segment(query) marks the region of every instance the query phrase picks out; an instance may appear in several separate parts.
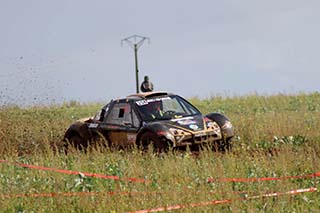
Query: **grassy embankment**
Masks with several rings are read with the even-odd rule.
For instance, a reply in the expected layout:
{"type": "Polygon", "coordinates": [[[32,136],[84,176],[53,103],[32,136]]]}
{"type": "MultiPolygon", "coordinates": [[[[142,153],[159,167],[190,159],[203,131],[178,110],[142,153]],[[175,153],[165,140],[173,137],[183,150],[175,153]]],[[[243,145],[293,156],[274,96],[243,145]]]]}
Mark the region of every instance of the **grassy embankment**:
{"type": "Polygon", "coordinates": [[[302,179],[287,179],[280,181],[273,181],[246,183],[229,183],[221,182],[207,183],[207,178],[236,177],[275,177],[311,174],[320,171],[320,93],[311,94],[262,96],[250,96],[223,98],[219,97],[203,100],[192,97],[191,101],[204,113],[216,111],[226,114],[235,126],[236,134],[233,152],[226,154],[214,153],[205,151],[198,157],[193,157],[188,154],[178,155],[169,154],[160,158],[151,154],[141,155],[138,151],[128,152],[115,152],[73,153],[67,156],[52,153],[52,144],[59,146],[65,129],[76,119],[93,115],[102,106],[98,104],[87,105],[67,104],[62,106],[36,107],[25,109],[6,107],[0,108],[0,157],[10,162],[16,162],[62,169],[127,177],[144,178],[152,182],[147,184],[103,179],[23,168],[12,164],[0,163],[0,206],[3,211],[66,211],[70,212],[89,211],[111,211],[122,212],[181,204],[185,205],[215,200],[233,199],[231,203],[186,208],[187,211],[230,211],[307,212],[320,210],[320,192],[307,193],[295,196],[282,196],[278,198],[262,198],[242,201],[245,196],[259,195],[268,192],[285,192],[293,189],[314,187],[318,187],[320,178],[302,179]],[[19,197],[15,195],[47,193],[65,193],[89,192],[92,194],[77,194],[70,196],[63,194],[52,197],[19,197]],[[109,192],[116,192],[112,196],[109,192]]]}

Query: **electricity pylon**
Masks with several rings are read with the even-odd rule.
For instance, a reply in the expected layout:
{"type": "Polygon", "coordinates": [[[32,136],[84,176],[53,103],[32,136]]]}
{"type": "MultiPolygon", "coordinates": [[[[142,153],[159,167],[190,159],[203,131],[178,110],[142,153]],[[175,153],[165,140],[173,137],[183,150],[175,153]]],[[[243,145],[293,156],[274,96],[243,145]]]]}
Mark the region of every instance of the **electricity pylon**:
{"type": "Polygon", "coordinates": [[[138,58],[138,53],[137,53],[139,48],[141,47],[145,40],[148,40],[150,43],[150,39],[147,37],[145,37],[137,35],[132,35],[134,36],[130,36],[122,40],[121,41],[121,45],[125,42],[131,47],[134,49],[135,63],[136,82],[136,92],[139,93],[139,79],[138,58]]]}

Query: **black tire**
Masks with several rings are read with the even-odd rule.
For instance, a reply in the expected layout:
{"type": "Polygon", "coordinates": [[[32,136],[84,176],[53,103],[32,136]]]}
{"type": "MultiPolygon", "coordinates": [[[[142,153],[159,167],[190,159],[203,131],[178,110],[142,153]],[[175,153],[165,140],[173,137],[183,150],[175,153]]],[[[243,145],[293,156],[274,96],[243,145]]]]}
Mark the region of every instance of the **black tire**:
{"type": "Polygon", "coordinates": [[[140,139],[140,146],[143,151],[148,151],[151,147],[155,153],[158,153],[167,152],[169,147],[167,143],[165,141],[161,141],[157,135],[151,132],[147,132],[143,134],[140,139]]]}
{"type": "Polygon", "coordinates": [[[230,138],[226,138],[226,139],[224,138],[220,141],[218,143],[215,147],[215,150],[217,150],[221,152],[230,152],[232,149],[232,142],[231,144],[232,137],[228,137],[230,138]]]}
{"type": "Polygon", "coordinates": [[[229,152],[233,151],[232,150],[232,137],[230,137],[226,139],[225,144],[225,150],[229,152]]]}
{"type": "Polygon", "coordinates": [[[84,140],[81,136],[77,134],[73,134],[69,139],[69,144],[73,147],[78,150],[86,150],[86,149],[88,146],[88,142],[84,140]]]}

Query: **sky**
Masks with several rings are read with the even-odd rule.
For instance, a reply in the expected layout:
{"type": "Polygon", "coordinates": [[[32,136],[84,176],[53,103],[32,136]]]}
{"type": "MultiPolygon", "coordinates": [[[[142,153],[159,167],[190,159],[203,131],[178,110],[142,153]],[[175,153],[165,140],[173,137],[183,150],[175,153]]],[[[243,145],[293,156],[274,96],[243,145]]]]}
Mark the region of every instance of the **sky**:
{"type": "Polygon", "coordinates": [[[319,54],[320,48],[320,12],[320,0],[270,0],[266,1],[248,0],[203,0],[199,1],[179,0],[174,1],[170,0],[153,1],[147,0],[93,0],[89,1],[81,0],[0,0],[0,105],[34,105],[57,104],[73,100],[83,103],[98,102],[107,102],[113,98],[125,97],[136,92],[134,50],[126,43],[121,44],[121,40],[132,35],[138,35],[150,38],[150,42],[145,41],[138,51],[139,81],[143,81],[143,76],[148,75],[156,90],[172,92],[188,98],[193,97],[205,98],[217,96],[238,96],[254,94],[267,95],[282,93],[290,94],[303,92],[308,93],[319,92],[320,66],[319,54]]]}

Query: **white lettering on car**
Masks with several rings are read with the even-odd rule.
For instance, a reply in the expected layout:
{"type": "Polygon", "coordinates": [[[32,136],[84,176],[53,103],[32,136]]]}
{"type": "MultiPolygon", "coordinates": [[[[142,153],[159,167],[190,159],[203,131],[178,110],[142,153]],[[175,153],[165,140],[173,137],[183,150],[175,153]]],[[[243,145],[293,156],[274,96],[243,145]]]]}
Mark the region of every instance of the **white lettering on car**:
{"type": "Polygon", "coordinates": [[[136,101],[136,104],[139,106],[147,105],[147,104],[158,101],[166,100],[170,100],[172,98],[170,97],[164,97],[160,98],[148,99],[136,101]]]}
{"type": "Polygon", "coordinates": [[[90,123],[89,126],[89,128],[94,128],[98,127],[98,124],[96,123],[90,123]]]}
{"type": "Polygon", "coordinates": [[[195,118],[193,117],[182,117],[184,118],[172,119],[170,120],[174,122],[185,120],[191,120],[195,118]]]}
{"type": "Polygon", "coordinates": [[[186,120],[183,120],[177,121],[178,124],[183,125],[188,125],[198,123],[194,120],[188,120],[190,119],[186,120]]]}

